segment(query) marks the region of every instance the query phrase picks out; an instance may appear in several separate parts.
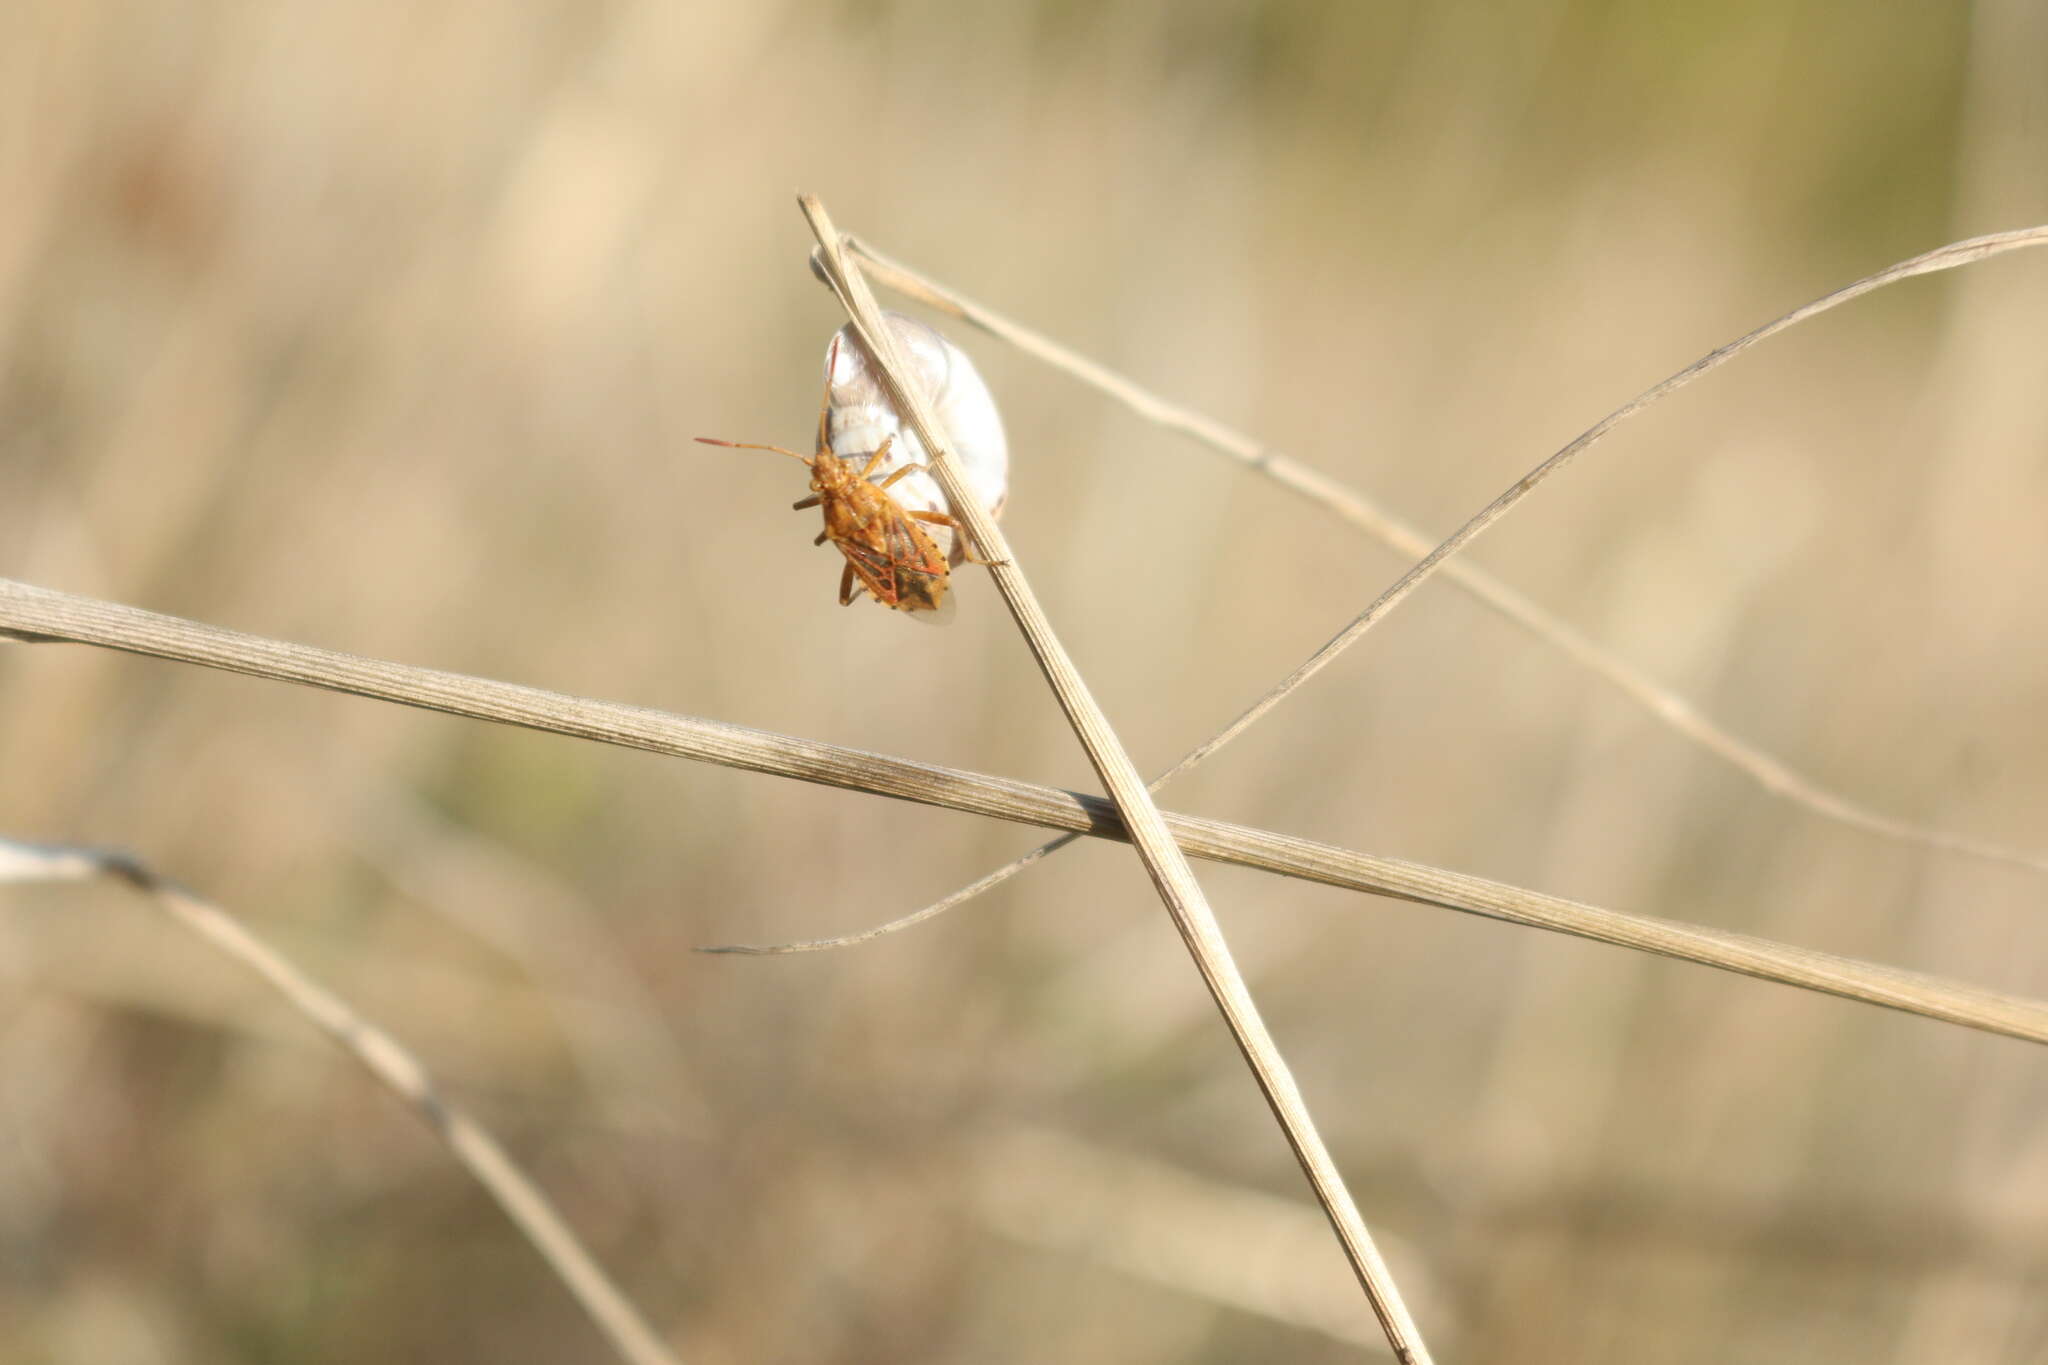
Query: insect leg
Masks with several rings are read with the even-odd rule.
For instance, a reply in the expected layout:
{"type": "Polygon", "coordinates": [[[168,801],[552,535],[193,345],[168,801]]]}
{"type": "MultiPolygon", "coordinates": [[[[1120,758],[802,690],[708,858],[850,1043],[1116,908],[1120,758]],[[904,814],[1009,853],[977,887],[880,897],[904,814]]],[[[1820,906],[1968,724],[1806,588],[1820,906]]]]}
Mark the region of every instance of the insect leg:
{"type": "Polygon", "coordinates": [[[899,480],[912,473],[929,471],[929,466],[922,464],[913,464],[904,466],[890,473],[888,477],[880,482],[877,487],[886,490],[899,480]]]}
{"type": "Polygon", "coordinates": [[[884,438],[871,456],[859,476],[863,480],[867,480],[877,467],[885,461],[894,439],[893,434],[884,438]]]}
{"type": "Polygon", "coordinates": [[[853,564],[849,561],[842,570],[838,600],[840,605],[844,606],[850,604],[861,590],[861,585],[857,584],[853,564]]]}
{"type": "Polygon", "coordinates": [[[821,495],[814,494],[792,504],[792,510],[803,510],[820,505],[823,499],[821,495]]]}

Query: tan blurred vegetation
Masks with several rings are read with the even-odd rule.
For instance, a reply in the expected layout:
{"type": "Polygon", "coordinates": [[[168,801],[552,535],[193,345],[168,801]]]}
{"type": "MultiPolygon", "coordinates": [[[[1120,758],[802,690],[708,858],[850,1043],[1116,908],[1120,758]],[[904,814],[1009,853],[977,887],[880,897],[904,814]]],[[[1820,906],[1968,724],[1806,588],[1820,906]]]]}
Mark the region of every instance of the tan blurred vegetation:
{"type": "MultiPolygon", "coordinates": [[[[23,0],[0,9],[0,574],[259,632],[1077,787],[1094,785],[987,585],[965,574],[957,622],[934,632],[863,604],[842,610],[791,468],[687,439],[808,440],[821,346],[842,318],[805,269],[798,186],[883,249],[1446,530],[1603,412],[1715,344],[1847,280],[1948,239],[2048,220],[2048,21],[2030,0],[1911,7],[1141,3],[170,5],[23,0]]],[[[952,919],[855,952],[763,961],[693,956],[691,944],[839,933],[928,902],[1034,840],[959,817],[100,652],[0,650],[0,834],[127,846],[217,899],[416,1048],[508,1143],[689,1362],[1350,1360],[1372,1329],[1245,1074],[1127,849],[1079,847],[952,919]],[[1320,1331],[1262,1311],[1265,1285],[1320,1331]]],[[[1199,869],[1442,1361],[2031,1361],[2048,1357],[2048,1060],[2028,1045],[1446,913],[1199,869]]],[[[2029,253],[1887,291],[1798,330],[1656,410],[1562,477],[1475,552],[1480,561],[1749,737],[1880,809],[2028,848],[2048,847],[2048,259],[2029,253]]],[[[0,1359],[103,1362],[602,1359],[603,1346],[531,1253],[406,1112],[236,970],[112,890],[55,889],[0,898],[0,1359]]],[[[2048,889],[2038,877],[1881,844],[1767,797],[1523,635],[1438,584],[1166,804],[2038,995],[2048,991],[2048,889]]],[[[1312,508],[983,340],[959,333],[1004,401],[1016,457],[1008,534],[1141,768],[1162,767],[1319,644],[1405,567],[1312,508]]]]}

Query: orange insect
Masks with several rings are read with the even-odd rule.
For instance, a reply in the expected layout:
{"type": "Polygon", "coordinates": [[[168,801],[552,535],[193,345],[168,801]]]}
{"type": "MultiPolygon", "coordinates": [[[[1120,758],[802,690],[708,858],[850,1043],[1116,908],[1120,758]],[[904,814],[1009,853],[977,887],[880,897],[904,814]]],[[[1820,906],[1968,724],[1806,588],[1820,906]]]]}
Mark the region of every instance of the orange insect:
{"type": "Polygon", "coordinates": [[[821,404],[816,452],[812,457],[776,446],[699,437],[700,443],[786,454],[810,466],[812,495],[793,504],[793,510],[822,506],[824,527],[813,544],[834,543],[846,559],[839,586],[839,603],[847,606],[864,587],[881,604],[906,612],[938,610],[949,586],[949,560],[918,522],[952,526],[956,537],[965,537],[956,520],[946,513],[904,508],[886,490],[898,480],[928,467],[914,463],[895,470],[878,483],[869,478],[885,462],[894,437],[885,438],[856,473],[857,456],[842,459],[831,448],[827,432],[830,385],[821,404]]]}

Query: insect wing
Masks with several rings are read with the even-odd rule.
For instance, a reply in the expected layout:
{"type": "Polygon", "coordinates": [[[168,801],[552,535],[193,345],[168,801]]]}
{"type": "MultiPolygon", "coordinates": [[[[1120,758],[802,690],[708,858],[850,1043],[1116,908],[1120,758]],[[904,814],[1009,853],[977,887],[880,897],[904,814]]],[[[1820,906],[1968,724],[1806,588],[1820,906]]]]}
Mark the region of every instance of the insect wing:
{"type": "Polygon", "coordinates": [[[901,608],[896,568],[882,549],[858,540],[846,539],[834,541],[864,588],[879,602],[886,606],[901,608]]]}
{"type": "Polygon", "coordinates": [[[907,612],[929,611],[941,606],[948,584],[947,563],[929,537],[882,493],[875,490],[874,518],[856,534],[835,538],[835,542],[871,594],[882,604],[907,612]]]}
{"type": "Polygon", "coordinates": [[[908,611],[937,609],[946,594],[949,580],[947,559],[921,525],[904,515],[901,508],[891,500],[888,514],[883,521],[883,538],[895,575],[901,608],[908,611]]]}
{"type": "Polygon", "coordinates": [[[949,624],[956,615],[956,596],[948,590],[934,607],[912,611],[906,611],[902,614],[908,619],[923,625],[940,626],[949,624]]]}

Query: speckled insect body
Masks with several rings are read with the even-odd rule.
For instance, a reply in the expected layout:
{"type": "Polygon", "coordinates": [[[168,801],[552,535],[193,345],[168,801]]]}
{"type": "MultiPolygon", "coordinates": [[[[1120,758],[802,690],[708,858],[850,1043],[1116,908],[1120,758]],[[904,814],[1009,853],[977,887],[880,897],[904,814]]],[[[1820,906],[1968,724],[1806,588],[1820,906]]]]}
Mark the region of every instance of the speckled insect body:
{"type": "Polygon", "coordinates": [[[792,505],[797,510],[821,506],[825,525],[814,543],[833,542],[846,558],[838,593],[841,606],[851,602],[862,586],[882,604],[906,611],[938,610],[949,586],[949,562],[920,521],[953,525],[950,517],[930,511],[904,509],[887,490],[893,484],[925,466],[902,465],[879,483],[869,481],[887,462],[887,441],[855,471],[858,458],[841,459],[827,451],[813,458],[812,495],[792,505]]]}
{"type": "Polygon", "coordinates": [[[795,510],[821,507],[825,526],[813,544],[833,543],[845,557],[837,600],[846,606],[864,589],[882,604],[905,612],[936,611],[942,606],[949,584],[949,560],[922,524],[956,527],[951,515],[931,510],[903,508],[887,489],[898,481],[927,470],[923,464],[901,465],[875,483],[871,477],[889,465],[891,439],[885,438],[871,454],[842,459],[833,451],[828,434],[829,380],[826,398],[821,404],[816,452],[812,456],[774,446],[697,437],[704,443],[737,448],[768,450],[802,460],[811,470],[811,495],[792,504],[795,510]]]}

